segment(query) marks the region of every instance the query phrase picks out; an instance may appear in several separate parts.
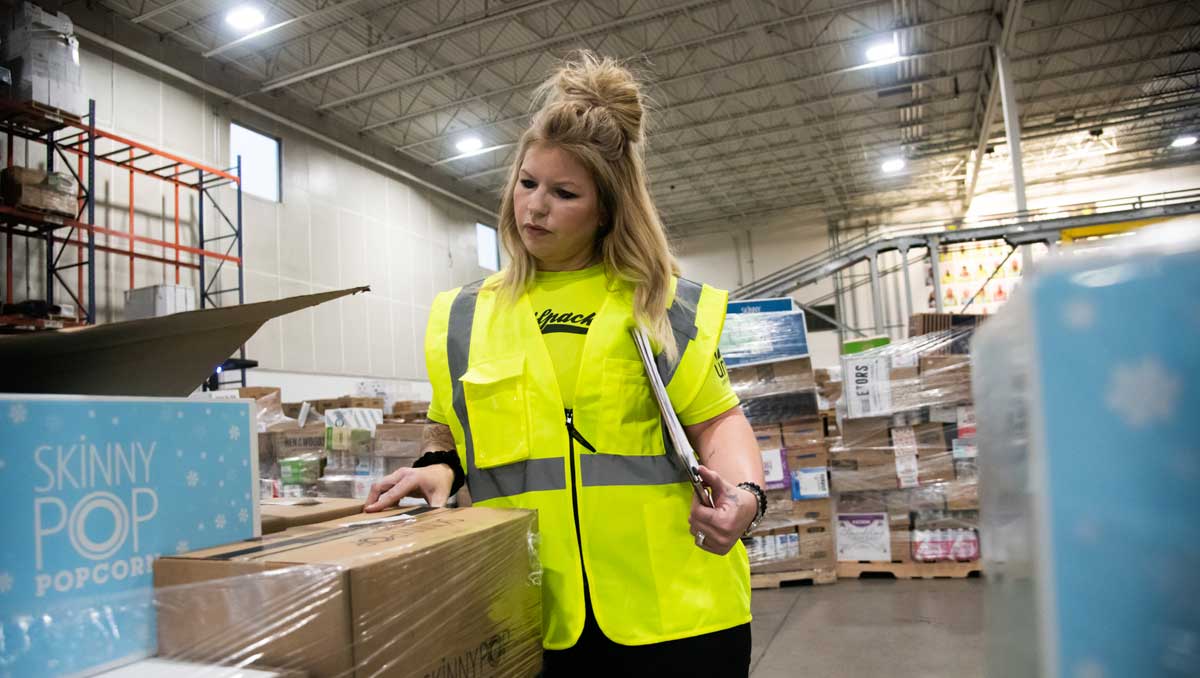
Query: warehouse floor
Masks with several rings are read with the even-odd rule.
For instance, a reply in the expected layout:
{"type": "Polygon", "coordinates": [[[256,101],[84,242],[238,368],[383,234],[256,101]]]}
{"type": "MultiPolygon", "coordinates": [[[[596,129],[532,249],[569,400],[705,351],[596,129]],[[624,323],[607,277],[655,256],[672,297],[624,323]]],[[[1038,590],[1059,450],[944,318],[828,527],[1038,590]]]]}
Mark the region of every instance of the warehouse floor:
{"type": "Polygon", "coordinates": [[[752,678],[878,678],[971,678],[983,675],[983,579],[947,580],[867,580],[842,580],[833,585],[757,590],[752,595],[753,633],[752,678]]]}

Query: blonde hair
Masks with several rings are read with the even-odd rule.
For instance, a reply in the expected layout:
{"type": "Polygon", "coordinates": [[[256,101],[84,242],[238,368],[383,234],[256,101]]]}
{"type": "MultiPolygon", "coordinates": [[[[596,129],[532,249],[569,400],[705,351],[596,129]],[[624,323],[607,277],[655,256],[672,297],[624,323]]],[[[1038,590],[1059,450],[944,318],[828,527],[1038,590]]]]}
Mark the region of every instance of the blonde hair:
{"type": "Polygon", "coordinates": [[[510,262],[500,278],[499,289],[514,302],[533,282],[537,263],[521,242],[513,195],[525,153],[532,144],[542,143],[564,150],[585,166],[597,186],[602,221],[596,246],[609,278],[632,283],[634,321],[651,336],[652,342],[674,358],[677,351],[667,316],[671,277],[679,271],[648,189],[643,155],[645,110],[639,84],[630,71],[610,57],[601,58],[587,51],[566,62],[536,90],[534,105],[540,106],[519,143],[504,191],[499,219],[499,231],[510,262]]]}

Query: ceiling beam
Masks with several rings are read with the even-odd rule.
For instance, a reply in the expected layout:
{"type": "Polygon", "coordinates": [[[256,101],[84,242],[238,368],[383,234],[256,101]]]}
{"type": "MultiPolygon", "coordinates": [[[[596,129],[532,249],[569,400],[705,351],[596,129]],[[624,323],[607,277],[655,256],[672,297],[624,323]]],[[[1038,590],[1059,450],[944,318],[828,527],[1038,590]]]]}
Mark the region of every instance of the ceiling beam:
{"type": "Polygon", "coordinates": [[[336,4],[330,4],[323,8],[301,14],[254,31],[202,53],[202,57],[209,58],[220,55],[233,48],[293,24],[315,19],[344,10],[350,6],[362,0],[346,0],[336,4]]]}
{"type": "Polygon", "coordinates": [[[429,72],[404,80],[387,84],[321,104],[316,110],[324,111],[370,99],[439,77],[470,69],[475,69],[517,56],[547,51],[564,44],[600,33],[611,31],[624,26],[684,13],[705,7],[722,3],[728,0],[689,0],[671,6],[652,9],[615,20],[517,47],[429,72]]]}
{"type": "Polygon", "coordinates": [[[454,23],[448,26],[435,26],[423,33],[403,38],[379,47],[370,48],[351,57],[344,58],[332,63],[300,70],[274,78],[262,84],[259,92],[266,92],[295,84],[367,61],[436,40],[443,40],[465,31],[476,30],[496,22],[509,20],[524,14],[565,0],[536,0],[519,6],[513,7],[491,14],[486,13],[469,20],[454,23]]]}
{"type": "MultiPolygon", "coordinates": [[[[730,39],[744,36],[755,30],[777,27],[804,20],[810,21],[823,15],[843,13],[860,9],[891,6],[893,0],[867,0],[851,4],[802,14],[777,18],[745,25],[732,29],[646,51],[639,52],[633,56],[639,59],[650,59],[701,45],[707,46],[730,39]]],[[[375,122],[363,127],[361,131],[366,132],[454,109],[466,104],[484,100],[493,96],[507,95],[518,91],[531,90],[543,82],[540,78],[498,89],[469,96],[419,111],[375,122]]],[[[650,81],[649,86],[655,86],[656,82],[650,81]]]]}

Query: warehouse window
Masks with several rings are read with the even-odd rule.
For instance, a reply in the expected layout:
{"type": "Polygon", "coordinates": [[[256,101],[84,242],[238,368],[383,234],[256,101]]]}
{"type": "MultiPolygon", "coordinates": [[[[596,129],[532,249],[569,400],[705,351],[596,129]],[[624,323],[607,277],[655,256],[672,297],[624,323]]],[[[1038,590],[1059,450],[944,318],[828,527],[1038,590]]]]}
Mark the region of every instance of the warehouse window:
{"type": "Polygon", "coordinates": [[[239,154],[242,162],[242,188],[244,192],[273,202],[280,202],[280,139],[265,135],[232,122],[230,128],[230,164],[234,165],[239,154]]]}
{"type": "Polygon", "coordinates": [[[498,271],[500,266],[497,232],[495,228],[481,223],[476,223],[478,265],[487,270],[498,271]]]}

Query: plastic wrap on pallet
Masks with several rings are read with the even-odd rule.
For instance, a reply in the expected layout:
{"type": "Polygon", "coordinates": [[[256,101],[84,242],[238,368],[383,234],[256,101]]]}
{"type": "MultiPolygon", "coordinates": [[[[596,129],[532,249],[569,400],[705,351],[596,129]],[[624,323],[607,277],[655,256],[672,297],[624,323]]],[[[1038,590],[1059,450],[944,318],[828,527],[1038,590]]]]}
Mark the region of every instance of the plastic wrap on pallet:
{"type": "Polygon", "coordinates": [[[809,357],[803,357],[742,367],[729,368],[730,383],[741,401],[743,412],[751,422],[757,424],[772,424],[790,420],[816,416],[819,411],[813,371],[809,357]]]}
{"type": "Polygon", "coordinates": [[[726,318],[719,347],[727,366],[731,368],[803,358],[809,356],[804,311],[798,311],[757,313],[729,313],[726,318]]]}
{"type": "Polygon", "coordinates": [[[947,407],[970,401],[970,362],[966,350],[973,330],[968,328],[936,332],[896,342],[881,347],[842,357],[843,394],[840,407],[847,419],[885,416],[919,409],[947,407]]]}
{"type": "Polygon", "coordinates": [[[829,457],[831,487],[835,498],[839,561],[925,562],[958,562],[979,560],[981,554],[975,417],[970,395],[970,365],[968,356],[959,353],[971,329],[938,332],[904,340],[844,358],[842,371],[846,381],[837,438],[831,439],[829,457]]]}
{"type": "Polygon", "coordinates": [[[3,39],[5,60],[13,71],[12,98],[21,101],[33,101],[76,115],[86,114],[87,102],[83,89],[82,70],[80,65],[78,40],[73,34],[73,25],[65,13],[51,14],[25,1],[10,16],[10,23],[3,39]]]}
{"type": "MultiPolygon", "coordinates": [[[[376,675],[416,678],[457,675],[533,678],[541,669],[542,645],[541,572],[534,512],[471,508],[430,510],[420,514],[366,514],[292,528],[257,540],[159,558],[154,562],[154,597],[85,596],[16,624],[20,611],[5,611],[4,666],[30,666],[21,653],[32,643],[88,648],[134,629],[149,629],[154,656],[130,656],[103,666],[89,666],[84,674],[115,677],[138,676],[293,677],[325,678],[376,675]]],[[[70,672],[50,662],[24,675],[57,676],[70,672]]]]}
{"type": "Polygon", "coordinates": [[[974,341],[974,390],[979,411],[979,455],[985,542],[987,676],[1200,676],[1200,616],[1194,602],[1200,598],[1200,446],[1200,256],[1200,220],[1191,217],[1178,224],[1162,224],[1118,240],[1120,247],[1043,260],[1010,301],[979,330],[974,341]]]}

